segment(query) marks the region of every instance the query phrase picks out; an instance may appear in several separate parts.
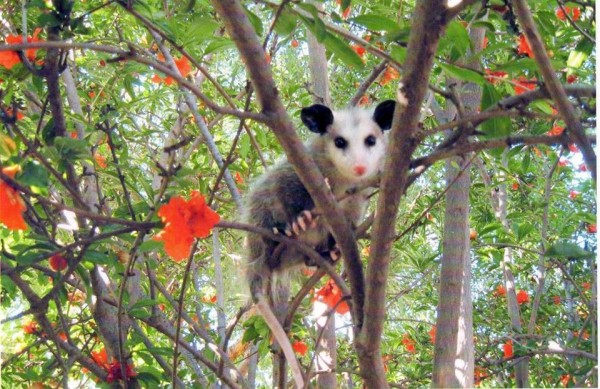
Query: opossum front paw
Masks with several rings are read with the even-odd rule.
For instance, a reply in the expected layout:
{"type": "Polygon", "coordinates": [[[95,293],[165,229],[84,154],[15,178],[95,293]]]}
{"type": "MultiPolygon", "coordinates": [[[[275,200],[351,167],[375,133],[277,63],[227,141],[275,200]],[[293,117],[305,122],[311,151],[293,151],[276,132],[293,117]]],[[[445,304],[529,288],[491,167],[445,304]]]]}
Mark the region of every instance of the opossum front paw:
{"type": "Polygon", "coordinates": [[[316,227],[316,218],[311,211],[305,210],[304,209],[294,221],[286,226],[284,233],[289,237],[296,236],[300,235],[300,233],[309,229],[316,227]]]}
{"type": "Polygon", "coordinates": [[[335,262],[341,257],[341,251],[338,245],[336,243],[332,250],[329,251],[329,255],[332,261],[335,262]]]}

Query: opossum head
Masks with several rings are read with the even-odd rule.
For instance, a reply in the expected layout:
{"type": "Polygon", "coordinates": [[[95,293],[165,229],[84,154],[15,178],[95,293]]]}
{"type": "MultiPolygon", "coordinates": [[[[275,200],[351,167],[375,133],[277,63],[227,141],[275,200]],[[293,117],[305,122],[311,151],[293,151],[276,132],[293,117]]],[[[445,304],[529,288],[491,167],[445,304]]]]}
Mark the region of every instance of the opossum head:
{"type": "Polygon", "coordinates": [[[347,179],[355,181],[365,180],[376,174],[381,169],[387,141],[384,136],[384,131],[389,130],[391,126],[395,104],[394,100],[388,100],[379,104],[374,110],[354,109],[334,111],[323,105],[317,104],[302,109],[301,114],[302,121],[310,131],[320,134],[321,140],[324,144],[326,156],[332,163],[340,174],[347,179]]]}

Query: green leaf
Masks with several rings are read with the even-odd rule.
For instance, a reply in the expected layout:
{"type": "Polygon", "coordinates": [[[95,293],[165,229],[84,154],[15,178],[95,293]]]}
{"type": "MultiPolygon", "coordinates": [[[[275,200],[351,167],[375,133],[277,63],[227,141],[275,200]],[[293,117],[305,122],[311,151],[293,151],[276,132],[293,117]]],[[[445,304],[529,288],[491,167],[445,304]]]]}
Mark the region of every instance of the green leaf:
{"type": "Polygon", "coordinates": [[[561,241],[552,245],[545,253],[545,256],[559,258],[589,258],[594,256],[594,254],[582,248],[577,244],[565,241],[561,241]]]}
{"type": "Polygon", "coordinates": [[[406,59],[407,53],[406,47],[405,47],[398,45],[393,45],[391,48],[391,53],[390,53],[392,57],[393,58],[400,63],[404,63],[406,59]]]}
{"type": "Polygon", "coordinates": [[[480,74],[472,70],[465,68],[460,67],[450,64],[440,64],[441,68],[452,77],[456,78],[460,80],[466,81],[482,85],[486,82],[485,78],[480,74]]]}
{"type": "MultiPolygon", "coordinates": [[[[480,126],[483,133],[484,132],[487,138],[494,138],[506,136],[510,135],[511,125],[510,118],[502,117],[500,118],[494,118],[487,120],[480,126]]],[[[497,103],[502,97],[492,85],[485,83],[483,85],[482,102],[481,107],[482,111],[497,103]]]]}
{"type": "Polygon", "coordinates": [[[248,8],[244,7],[244,10],[249,20],[252,25],[258,36],[261,36],[263,33],[263,27],[261,19],[255,14],[248,9],[248,8]]]}
{"type": "Polygon", "coordinates": [[[453,20],[448,26],[445,34],[440,41],[438,51],[438,53],[444,52],[450,49],[451,55],[451,60],[457,60],[466,54],[471,44],[469,35],[466,29],[459,21],[453,20]]]}
{"type": "Polygon", "coordinates": [[[393,20],[374,14],[365,14],[349,19],[349,21],[363,26],[372,31],[392,31],[400,29],[400,26],[393,20]]]}
{"type": "Polygon", "coordinates": [[[337,57],[348,66],[358,68],[362,68],[364,64],[360,56],[346,43],[332,34],[326,31],[326,36],[323,42],[324,46],[337,57]]]}
{"type": "Polygon", "coordinates": [[[588,40],[584,38],[579,42],[574,50],[570,52],[567,62],[567,66],[571,68],[580,68],[583,63],[589,56],[594,48],[594,44],[588,40]]]}
{"type": "Polygon", "coordinates": [[[284,8],[276,22],[274,28],[277,33],[282,36],[287,36],[291,34],[295,30],[297,23],[297,17],[292,14],[287,8],[284,8]]]}
{"type": "Polygon", "coordinates": [[[44,188],[48,187],[48,171],[38,164],[30,160],[31,161],[27,161],[23,167],[23,171],[18,178],[20,183],[28,186],[32,186],[40,188],[44,188]]]}
{"type": "Polygon", "coordinates": [[[158,304],[158,301],[155,300],[150,298],[145,298],[147,299],[141,299],[139,300],[129,308],[130,310],[134,309],[138,309],[140,308],[153,306],[158,304]]]}
{"type": "Polygon", "coordinates": [[[65,160],[72,161],[89,157],[89,153],[87,147],[87,143],[85,140],[73,139],[69,137],[56,137],[54,141],[54,145],[58,152],[60,157],[65,160]]]}
{"type": "Polygon", "coordinates": [[[163,244],[164,243],[153,240],[148,240],[144,242],[139,246],[138,251],[139,253],[152,252],[163,246],[163,244]]]}

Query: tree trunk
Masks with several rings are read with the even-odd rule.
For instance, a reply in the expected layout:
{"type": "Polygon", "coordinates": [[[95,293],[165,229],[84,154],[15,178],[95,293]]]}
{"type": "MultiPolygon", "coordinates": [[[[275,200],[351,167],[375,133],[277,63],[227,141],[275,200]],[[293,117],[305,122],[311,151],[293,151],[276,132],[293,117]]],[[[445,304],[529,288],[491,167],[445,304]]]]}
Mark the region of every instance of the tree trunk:
{"type": "MultiPolygon", "coordinates": [[[[337,386],[337,380],[334,371],[337,364],[337,355],[335,325],[335,313],[328,319],[326,315],[316,321],[316,326],[317,332],[320,336],[315,352],[315,370],[317,374],[316,380],[318,388],[327,389],[335,389],[337,386]]],[[[329,80],[325,47],[308,31],[307,36],[309,52],[309,61],[312,92],[314,93],[313,98],[313,102],[323,104],[328,106],[332,105],[329,89],[329,80]]],[[[316,7],[323,7],[315,3],[316,7]]]]}

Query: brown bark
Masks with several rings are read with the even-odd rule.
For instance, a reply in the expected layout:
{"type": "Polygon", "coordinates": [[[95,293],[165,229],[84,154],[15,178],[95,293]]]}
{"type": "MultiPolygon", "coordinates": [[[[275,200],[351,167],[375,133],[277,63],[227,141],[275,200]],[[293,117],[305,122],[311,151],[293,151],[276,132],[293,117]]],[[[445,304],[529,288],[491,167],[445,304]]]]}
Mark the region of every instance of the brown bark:
{"type": "Polygon", "coordinates": [[[415,134],[418,127],[421,106],[427,90],[428,80],[439,39],[448,21],[448,12],[444,0],[420,1],[415,6],[414,19],[407,50],[411,53],[404,67],[403,83],[398,91],[401,98],[409,103],[404,106],[397,106],[390,135],[390,142],[382,179],[377,211],[372,234],[374,238],[367,272],[365,312],[365,322],[357,339],[356,344],[362,376],[367,388],[387,388],[388,384],[385,379],[385,373],[380,351],[385,315],[385,294],[390,262],[390,253],[394,231],[391,221],[395,220],[400,198],[405,192],[408,181],[408,172],[411,157],[418,143],[415,134]]]}

